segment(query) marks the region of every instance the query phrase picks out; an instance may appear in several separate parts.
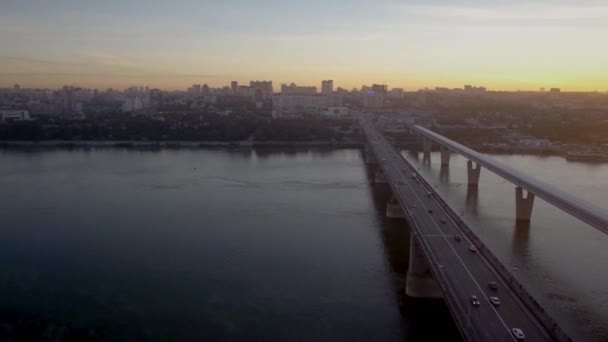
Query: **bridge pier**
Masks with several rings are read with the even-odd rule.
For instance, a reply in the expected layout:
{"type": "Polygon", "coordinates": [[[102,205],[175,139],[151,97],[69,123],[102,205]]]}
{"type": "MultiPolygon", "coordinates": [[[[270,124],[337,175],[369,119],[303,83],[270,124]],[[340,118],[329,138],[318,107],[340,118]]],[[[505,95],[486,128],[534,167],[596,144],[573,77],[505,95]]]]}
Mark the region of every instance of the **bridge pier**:
{"type": "Polygon", "coordinates": [[[441,159],[441,165],[445,165],[448,166],[449,164],[450,157],[451,153],[450,150],[443,146],[442,145],[440,149],[441,159]]]}
{"type": "Polygon", "coordinates": [[[368,145],[365,145],[363,151],[363,155],[365,163],[366,164],[377,164],[377,161],[375,156],[371,150],[368,145]]]}
{"type": "Polygon", "coordinates": [[[400,204],[394,196],[392,196],[390,200],[387,202],[386,213],[386,217],[388,218],[397,219],[401,219],[405,218],[405,215],[403,209],[402,209],[400,204]]]}
{"type": "Polygon", "coordinates": [[[527,197],[525,199],[524,197],[522,188],[518,186],[516,189],[516,217],[517,221],[530,221],[532,212],[535,195],[530,192],[527,193],[527,197]]]}
{"type": "Polygon", "coordinates": [[[374,182],[378,184],[385,184],[389,182],[383,172],[379,169],[378,168],[375,172],[374,182]]]}
{"type": "Polygon", "coordinates": [[[441,289],[436,281],[433,277],[424,255],[423,255],[418,241],[412,232],[410,234],[410,251],[408,271],[406,281],[406,293],[409,297],[420,298],[442,298],[442,293],[441,289]]]}
{"type": "Polygon", "coordinates": [[[467,171],[468,185],[470,186],[477,187],[479,182],[481,167],[482,166],[476,163],[475,162],[475,167],[473,167],[473,163],[470,159],[467,162],[467,171]]]}

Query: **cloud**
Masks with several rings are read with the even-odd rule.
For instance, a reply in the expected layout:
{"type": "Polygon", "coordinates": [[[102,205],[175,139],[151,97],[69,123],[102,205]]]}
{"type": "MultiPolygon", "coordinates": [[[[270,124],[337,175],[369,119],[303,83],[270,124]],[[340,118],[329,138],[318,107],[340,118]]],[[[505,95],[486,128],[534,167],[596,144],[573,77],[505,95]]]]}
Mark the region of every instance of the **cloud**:
{"type": "Polygon", "coordinates": [[[22,56],[0,56],[0,63],[24,63],[41,65],[56,66],[65,66],[69,67],[86,66],[83,63],[67,62],[51,60],[41,59],[22,56]]]}
{"type": "Polygon", "coordinates": [[[515,6],[475,7],[430,5],[398,5],[399,9],[406,14],[431,17],[460,19],[474,21],[521,21],[544,20],[566,21],[577,20],[608,19],[608,6],[579,6],[527,5],[515,6]]]}
{"type": "Polygon", "coordinates": [[[332,33],[328,34],[277,34],[259,35],[248,37],[248,39],[258,41],[276,41],[280,42],[284,41],[286,42],[299,41],[297,42],[306,41],[316,42],[329,41],[367,41],[380,39],[382,36],[371,34],[339,34],[332,33]]]}

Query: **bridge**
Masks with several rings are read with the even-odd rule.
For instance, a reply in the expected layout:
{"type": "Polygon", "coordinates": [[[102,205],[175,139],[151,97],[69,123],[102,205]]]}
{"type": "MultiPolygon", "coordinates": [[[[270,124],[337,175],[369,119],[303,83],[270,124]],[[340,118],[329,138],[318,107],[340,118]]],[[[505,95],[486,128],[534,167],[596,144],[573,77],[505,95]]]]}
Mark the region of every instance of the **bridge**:
{"type": "Polygon", "coordinates": [[[423,136],[424,154],[430,153],[432,141],[439,144],[441,149],[441,165],[449,165],[450,153],[453,151],[469,159],[467,163],[468,169],[468,184],[473,187],[478,185],[481,169],[483,167],[516,185],[516,219],[526,221],[531,219],[534,197],[537,196],[604,233],[608,234],[608,215],[600,209],[593,205],[560,190],[546,183],[522,173],[493,159],[418,125],[413,129],[423,136]],[[528,191],[528,197],[523,197],[523,190],[528,191]]]}
{"type": "MultiPolygon", "coordinates": [[[[386,213],[388,217],[406,219],[410,228],[410,258],[406,283],[406,294],[411,297],[444,299],[464,339],[468,341],[518,341],[517,335],[513,330],[518,329],[525,334],[525,340],[536,341],[571,341],[570,337],[563,331],[496,257],[486,247],[415,169],[385,138],[367,116],[360,116],[360,122],[367,141],[365,152],[366,162],[375,169],[375,182],[387,184],[391,188],[392,197],[387,205],[386,213]]],[[[533,198],[529,196],[520,213],[523,219],[531,210],[533,198]]],[[[472,172],[472,178],[478,177],[481,169],[478,165],[472,172]]],[[[443,143],[453,142],[437,134],[434,139],[442,138],[443,143]]],[[[449,154],[442,152],[442,163],[449,159],[449,154]]],[[[419,127],[415,128],[421,132],[436,134],[419,127]]],[[[450,148],[456,151],[455,145],[450,148]]]]}

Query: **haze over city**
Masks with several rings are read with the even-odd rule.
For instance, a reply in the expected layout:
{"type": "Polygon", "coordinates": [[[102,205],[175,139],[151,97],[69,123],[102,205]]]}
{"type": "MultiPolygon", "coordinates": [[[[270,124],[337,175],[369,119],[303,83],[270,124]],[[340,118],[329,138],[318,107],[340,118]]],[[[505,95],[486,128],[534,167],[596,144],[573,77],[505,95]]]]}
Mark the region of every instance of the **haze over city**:
{"type": "Polygon", "coordinates": [[[604,44],[608,33],[608,5],[603,1],[535,1],[488,2],[468,1],[458,4],[442,1],[239,1],[181,1],[177,3],[162,1],[56,1],[4,0],[0,6],[0,77],[2,86],[45,87],[56,88],[69,84],[93,88],[124,87],[140,84],[166,89],[183,89],[197,82],[221,87],[233,80],[269,79],[276,84],[293,82],[316,85],[320,79],[335,79],[337,85],[348,89],[380,81],[410,90],[427,87],[460,87],[464,84],[482,84],[493,90],[537,90],[542,87],[557,87],[567,91],[608,91],[608,45],[604,44]]]}
{"type": "Polygon", "coordinates": [[[98,342],[103,341],[498,341],[608,342],[608,15],[607,0],[506,1],[208,0],[0,0],[0,270],[0,341],[98,342]]]}

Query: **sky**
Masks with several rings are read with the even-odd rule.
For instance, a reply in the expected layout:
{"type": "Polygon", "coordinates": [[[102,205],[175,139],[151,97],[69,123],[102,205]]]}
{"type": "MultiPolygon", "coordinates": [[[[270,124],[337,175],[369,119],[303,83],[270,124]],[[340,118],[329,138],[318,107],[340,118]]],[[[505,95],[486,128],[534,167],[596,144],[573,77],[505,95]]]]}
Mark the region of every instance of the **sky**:
{"type": "Polygon", "coordinates": [[[494,90],[532,90],[555,87],[573,91],[608,90],[608,1],[580,0],[505,1],[369,0],[297,0],[191,0],[169,1],[145,0],[0,0],[0,88],[19,83],[23,87],[59,87],[66,84],[95,88],[146,86],[168,89],[184,89],[193,84],[228,85],[232,79],[246,84],[251,80],[273,80],[276,90],[282,82],[319,86],[322,79],[333,79],[335,85],[350,89],[364,84],[381,83],[410,90],[436,86],[461,87],[465,84],[484,86],[494,90]]]}

